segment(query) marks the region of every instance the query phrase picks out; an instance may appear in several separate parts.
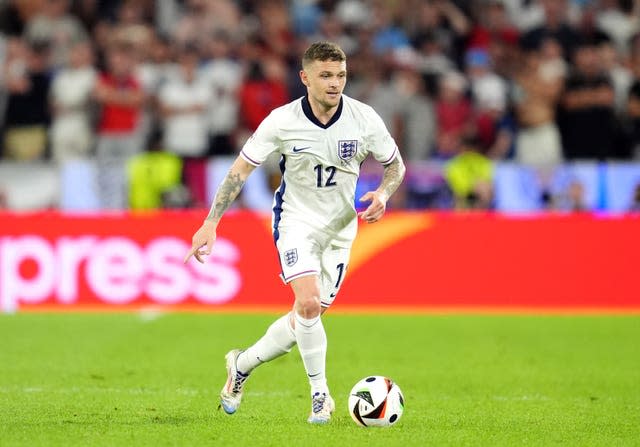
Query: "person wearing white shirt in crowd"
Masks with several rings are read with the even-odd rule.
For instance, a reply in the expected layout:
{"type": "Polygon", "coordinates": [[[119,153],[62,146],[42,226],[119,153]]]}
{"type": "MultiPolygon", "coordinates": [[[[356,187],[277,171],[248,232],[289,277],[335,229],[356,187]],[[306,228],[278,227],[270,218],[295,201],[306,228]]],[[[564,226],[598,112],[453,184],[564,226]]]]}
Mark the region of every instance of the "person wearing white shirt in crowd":
{"type": "Polygon", "coordinates": [[[93,146],[94,140],[94,133],[91,120],[91,100],[96,78],[96,71],[92,64],[93,60],[92,45],[87,41],[82,41],[74,45],[71,49],[67,66],[58,72],[53,81],[50,93],[51,102],[53,110],[53,120],[50,129],[50,135],[52,155],[55,160],[60,162],[72,158],[81,158],[88,155],[93,146]]]}
{"type": "Polygon", "coordinates": [[[207,111],[207,117],[209,129],[208,155],[229,155],[237,153],[234,138],[238,123],[239,103],[237,93],[243,79],[243,73],[242,66],[230,57],[231,45],[230,36],[224,31],[220,30],[213,34],[211,38],[206,44],[206,51],[211,58],[201,69],[201,77],[211,86],[212,99],[207,111]]]}
{"type": "Polygon", "coordinates": [[[207,147],[208,130],[206,113],[212,94],[210,85],[197,76],[197,70],[199,62],[199,54],[196,48],[192,46],[187,46],[179,52],[178,60],[179,64],[178,75],[168,79],[160,89],[158,98],[160,113],[163,120],[164,136],[164,149],[183,157],[201,157],[205,155],[207,147]]]}

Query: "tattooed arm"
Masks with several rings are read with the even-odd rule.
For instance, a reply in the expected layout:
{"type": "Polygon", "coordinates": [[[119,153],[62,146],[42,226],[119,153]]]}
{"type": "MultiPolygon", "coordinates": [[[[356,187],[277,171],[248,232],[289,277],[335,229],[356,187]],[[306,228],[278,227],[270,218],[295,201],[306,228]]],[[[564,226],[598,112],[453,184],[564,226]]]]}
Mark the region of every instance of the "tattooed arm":
{"type": "Polygon", "coordinates": [[[199,262],[204,263],[203,255],[209,255],[216,237],[216,232],[217,226],[224,213],[231,205],[239,194],[247,179],[255,167],[247,162],[239,156],[234,162],[229,171],[218,188],[209,212],[204,222],[194,235],[192,239],[192,246],[184,260],[185,264],[193,255],[199,262]]]}
{"type": "Polygon", "coordinates": [[[256,167],[246,162],[243,158],[238,157],[233,164],[227,174],[218,188],[209,213],[206,220],[217,224],[224,213],[230,206],[239,194],[247,178],[256,167]]]}
{"type": "Polygon", "coordinates": [[[359,201],[371,201],[371,203],[364,212],[359,213],[359,217],[369,223],[374,223],[381,219],[385,212],[386,208],[386,203],[389,198],[397,189],[403,180],[406,170],[404,163],[399,153],[390,164],[385,165],[384,170],[383,178],[379,187],[374,191],[367,192],[359,201]]]}
{"type": "Polygon", "coordinates": [[[390,163],[384,167],[384,172],[382,181],[377,190],[384,193],[388,199],[397,189],[403,180],[406,170],[404,163],[399,153],[398,154],[395,159],[390,163]]]}

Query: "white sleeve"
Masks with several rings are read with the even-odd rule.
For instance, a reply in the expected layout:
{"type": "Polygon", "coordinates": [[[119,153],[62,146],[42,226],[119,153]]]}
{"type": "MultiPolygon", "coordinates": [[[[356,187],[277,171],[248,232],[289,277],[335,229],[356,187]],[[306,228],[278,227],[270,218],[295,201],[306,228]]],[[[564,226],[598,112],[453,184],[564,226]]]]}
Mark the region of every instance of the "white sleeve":
{"type": "Polygon", "coordinates": [[[397,145],[387,129],[381,117],[372,109],[369,119],[370,125],[370,145],[369,150],[377,161],[384,165],[391,163],[395,158],[398,153],[397,145]]]}
{"type": "Polygon", "coordinates": [[[278,130],[273,113],[265,118],[253,134],[247,141],[241,150],[240,154],[246,161],[255,166],[259,166],[269,155],[277,150],[279,145],[278,130]]]}

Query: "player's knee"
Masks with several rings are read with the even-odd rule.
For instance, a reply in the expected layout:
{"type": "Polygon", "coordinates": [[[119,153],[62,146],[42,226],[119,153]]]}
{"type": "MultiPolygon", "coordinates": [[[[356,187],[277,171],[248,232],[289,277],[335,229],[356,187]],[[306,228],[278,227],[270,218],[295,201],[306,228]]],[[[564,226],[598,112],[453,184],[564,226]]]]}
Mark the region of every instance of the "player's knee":
{"type": "Polygon", "coordinates": [[[320,299],[319,298],[319,293],[312,293],[307,295],[301,296],[297,296],[295,305],[296,311],[301,317],[309,319],[314,318],[320,315],[321,311],[320,299]]]}

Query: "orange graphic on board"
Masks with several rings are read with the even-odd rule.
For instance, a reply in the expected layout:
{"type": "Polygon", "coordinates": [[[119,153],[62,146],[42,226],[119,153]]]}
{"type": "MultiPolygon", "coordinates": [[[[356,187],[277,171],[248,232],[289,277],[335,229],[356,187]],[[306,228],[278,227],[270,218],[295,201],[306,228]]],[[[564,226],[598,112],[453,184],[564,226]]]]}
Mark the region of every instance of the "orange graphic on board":
{"type": "Polygon", "coordinates": [[[352,247],[351,255],[349,263],[349,272],[352,273],[362,265],[375,256],[400,241],[418,233],[432,226],[434,221],[430,216],[424,213],[408,214],[410,213],[403,213],[401,214],[388,214],[381,220],[373,224],[360,223],[357,237],[352,247]]]}

